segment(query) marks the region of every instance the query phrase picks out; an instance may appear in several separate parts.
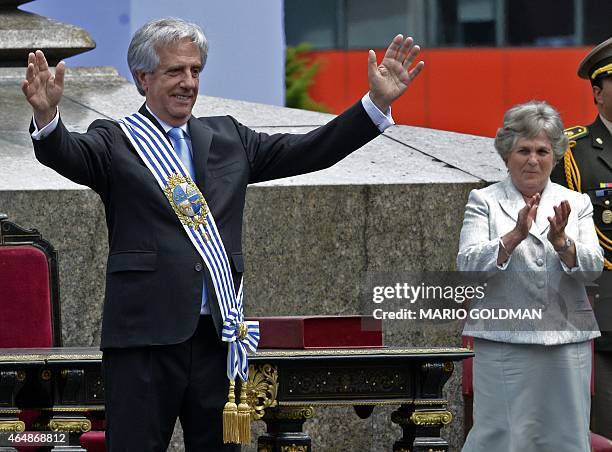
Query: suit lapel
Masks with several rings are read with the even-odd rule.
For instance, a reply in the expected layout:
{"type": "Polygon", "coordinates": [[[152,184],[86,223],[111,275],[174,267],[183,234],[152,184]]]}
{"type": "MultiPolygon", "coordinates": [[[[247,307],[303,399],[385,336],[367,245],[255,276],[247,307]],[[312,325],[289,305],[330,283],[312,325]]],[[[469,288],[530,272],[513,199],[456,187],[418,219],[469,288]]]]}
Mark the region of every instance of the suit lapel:
{"type": "Polygon", "coordinates": [[[548,216],[552,216],[554,213],[553,206],[555,205],[556,201],[555,191],[551,181],[549,180],[541,196],[535,223],[540,236],[545,234],[551,225],[548,220],[548,216]]]}
{"type": "MultiPolygon", "coordinates": [[[[188,122],[188,128],[191,141],[194,166],[196,173],[195,177],[198,187],[204,192],[209,179],[207,169],[207,162],[212,140],[212,132],[204,126],[192,115],[188,122]]],[[[156,119],[143,104],[139,110],[139,112],[148,118],[161,132],[172,146],[171,142],[163,128],[156,119]]]]}
{"type": "Polygon", "coordinates": [[[510,175],[509,174],[503,182],[504,195],[499,198],[499,203],[503,211],[516,222],[518,218],[518,212],[525,204],[521,194],[516,189],[512,183],[510,175]]]}
{"type": "Polygon", "coordinates": [[[196,174],[196,182],[200,189],[204,193],[208,193],[207,187],[210,179],[209,176],[207,163],[213,135],[211,131],[203,125],[193,115],[188,122],[188,127],[191,139],[193,157],[196,174]]]}
{"type": "Polygon", "coordinates": [[[598,115],[596,120],[592,126],[590,132],[592,143],[592,147],[596,149],[600,149],[599,158],[607,165],[610,170],[612,170],[612,136],[607,128],[603,123],[598,115]]]}
{"type": "MultiPolygon", "coordinates": [[[[157,128],[170,144],[171,147],[172,144],[160,123],[157,120],[149,111],[146,107],[146,104],[143,104],[137,112],[141,114],[151,121],[153,125],[157,128]]],[[[138,157],[138,161],[142,164],[141,165],[146,167],[145,163],[134,148],[130,142],[128,149],[138,157]]]]}
{"type": "MultiPolygon", "coordinates": [[[[526,205],[523,197],[513,184],[509,174],[503,183],[505,195],[500,198],[499,203],[502,210],[511,218],[516,222],[518,218],[518,212],[526,205]]],[[[542,195],[536,216],[536,220],[532,224],[529,233],[536,238],[541,241],[541,236],[548,227],[548,221],[544,212],[547,211],[546,205],[550,202],[550,198],[553,198],[552,193],[547,193],[551,188],[550,180],[542,195]],[[544,200],[545,206],[541,205],[544,200]]]]}
{"type": "Polygon", "coordinates": [[[143,115],[149,119],[159,130],[167,140],[171,143],[167,136],[167,135],[160,123],[157,120],[149,111],[146,107],[146,104],[143,104],[139,110],[139,113],[143,115]]]}

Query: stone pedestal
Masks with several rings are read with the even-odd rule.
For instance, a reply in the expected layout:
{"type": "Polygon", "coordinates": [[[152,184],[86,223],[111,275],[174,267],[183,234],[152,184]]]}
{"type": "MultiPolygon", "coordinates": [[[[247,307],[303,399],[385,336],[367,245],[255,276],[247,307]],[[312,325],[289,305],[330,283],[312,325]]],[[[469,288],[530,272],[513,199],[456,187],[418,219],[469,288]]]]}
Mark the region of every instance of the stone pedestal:
{"type": "Polygon", "coordinates": [[[43,50],[50,65],[54,66],[62,59],[95,49],[95,43],[87,31],[81,28],[63,23],[34,14],[17,9],[19,5],[30,2],[32,0],[0,0],[0,67],[16,67],[25,68],[28,53],[38,49],[43,50]]]}

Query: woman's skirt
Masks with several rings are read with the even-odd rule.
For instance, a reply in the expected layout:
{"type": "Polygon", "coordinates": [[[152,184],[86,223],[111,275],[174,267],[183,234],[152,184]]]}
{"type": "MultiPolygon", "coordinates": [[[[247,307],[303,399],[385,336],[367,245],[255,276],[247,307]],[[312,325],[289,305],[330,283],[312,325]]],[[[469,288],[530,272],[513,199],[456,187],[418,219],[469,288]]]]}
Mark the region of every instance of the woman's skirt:
{"type": "Polygon", "coordinates": [[[590,388],[592,361],[591,342],[586,342],[549,346],[529,344],[515,344],[475,339],[474,344],[475,356],[473,370],[474,404],[474,424],[463,447],[462,452],[590,452],[589,428],[590,406],[590,388]]]}

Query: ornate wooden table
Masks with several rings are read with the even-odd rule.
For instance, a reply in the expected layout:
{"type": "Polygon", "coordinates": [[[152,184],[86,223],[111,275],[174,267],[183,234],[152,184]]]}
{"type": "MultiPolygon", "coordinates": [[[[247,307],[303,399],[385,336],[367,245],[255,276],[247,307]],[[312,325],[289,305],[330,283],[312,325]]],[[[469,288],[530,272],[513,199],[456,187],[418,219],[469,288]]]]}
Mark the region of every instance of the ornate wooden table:
{"type": "MultiPolygon", "coordinates": [[[[403,436],[392,445],[395,452],[439,452],[448,450],[448,444],[440,435],[441,427],[452,422],[453,417],[442,394],[443,387],[453,371],[455,362],[472,356],[472,351],[462,348],[384,348],[363,349],[275,350],[261,350],[250,358],[248,399],[253,408],[252,419],[266,422],[267,432],[258,438],[258,452],[311,452],[311,440],[302,430],[303,423],[314,415],[314,407],[346,405],[354,406],[357,414],[363,418],[369,417],[376,405],[400,405],[390,419],[402,428],[403,436]]],[[[68,433],[74,441],[82,433],[90,430],[94,421],[103,418],[103,385],[100,366],[102,353],[92,348],[51,348],[47,349],[0,349],[0,431],[23,431],[27,427],[18,417],[23,410],[38,410],[39,415],[34,425],[34,429],[68,433]]],[[[77,447],[64,448],[57,446],[54,450],[83,450],[77,447]]]]}
{"type": "MultiPolygon", "coordinates": [[[[23,418],[30,418],[33,424],[28,426],[28,431],[49,431],[69,435],[70,444],[78,445],[79,435],[92,429],[92,423],[104,418],[104,393],[101,372],[101,351],[93,348],[49,348],[47,349],[0,349],[0,432],[23,432],[26,428],[23,418]]],[[[85,451],[78,446],[62,446],[52,449],[66,451],[85,451]]],[[[21,445],[29,445],[28,440],[21,445]]]]}

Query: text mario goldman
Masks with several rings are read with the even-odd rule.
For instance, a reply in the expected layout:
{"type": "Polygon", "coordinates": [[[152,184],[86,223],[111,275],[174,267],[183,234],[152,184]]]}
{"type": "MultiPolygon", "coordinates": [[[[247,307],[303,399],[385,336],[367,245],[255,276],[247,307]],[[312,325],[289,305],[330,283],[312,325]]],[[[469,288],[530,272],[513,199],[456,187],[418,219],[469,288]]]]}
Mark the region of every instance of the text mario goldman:
{"type": "Polygon", "coordinates": [[[373,311],[373,315],[375,319],[387,320],[461,320],[469,318],[473,320],[542,320],[542,309],[516,308],[491,308],[469,309],[459,308],[455,309],[445,308],[441,308],[401,309],[397,311],[386,311],[380,308],[373,311]]]}

